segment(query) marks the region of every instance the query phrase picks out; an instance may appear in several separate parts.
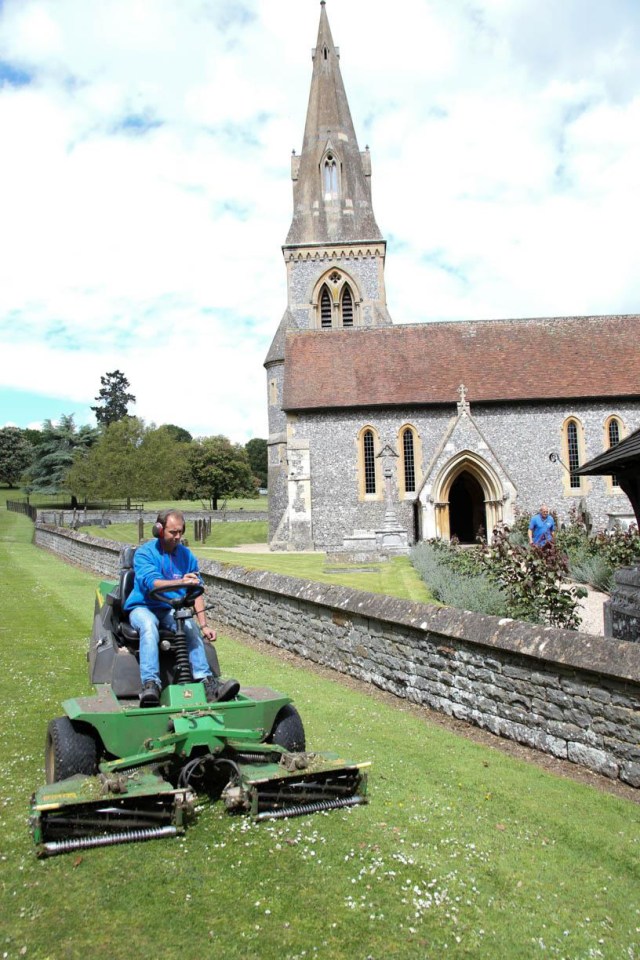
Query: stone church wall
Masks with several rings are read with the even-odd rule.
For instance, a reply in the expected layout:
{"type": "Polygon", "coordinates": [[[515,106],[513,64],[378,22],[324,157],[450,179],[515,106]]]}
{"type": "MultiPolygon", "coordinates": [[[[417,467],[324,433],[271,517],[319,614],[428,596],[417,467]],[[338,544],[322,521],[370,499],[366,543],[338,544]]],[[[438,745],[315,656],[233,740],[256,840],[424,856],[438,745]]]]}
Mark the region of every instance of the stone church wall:
{"type": "MultiPolygon", "coordinates": [[[[200,566],[219,622],[416,703],[473,724],[501,736],[640,787],[640,645],[432,606],[204,561],[200,566]]],[[[35,544],[104,576],[115,577],[121,544],[36,525],[35,544]]]]}
{"type": "MultiPolygon", "coordinates": [[[[622,492],[610,494],[604,477],[583,478],[584,489],[567,496],[563,482],[566,471],[560,462],[549,462],[549,453],[556,452],[564,460],[562,428],[567,416],[576,415],[584,425],[585,443],[584,462],[603,450],[605,419],[614,413],[621,418],[628,432],[640,426],[640,404],[511,405],[507,408],[474,406],[471,402],[471,416],[516,489],[516,509],[529,514],[545,500],[563,523],[570,520],[571,511],[585,496],[595,529],[606,529],[612,516],[632,512],[628,500],[622,492]]],[[[453,402],[449,410],[418,408],[302,413],[295,418],[295,435],[309,439],[311,455],[311,487],[314,543],[317,549],[338,550],[345,538],[358,530],[373,530],[383,523],[385,511],[384,491],[374,500],[359,500],[357,439],[362,427],[370,424],[377,432],[381,447],[387,443],[396,451],[398,431],[408,423],[415,427],[421,442],[422,462],[416,465],[418,487],[457,412],[453,402]]],[[[413,496],[400,501],[394,466],[393,505],[398,521],[409,533],[410,543],[414,540],[413,496]]]]}
{"type": "Polygon", "coordinates": [[[569,521],[572,507],[585,497],[595,529],[606,529],[611,514],[632,512],[628,499],[623,492],[608,493],[606,477],[583,477],[583,489],[567,495],[562,482],[567,473],[561,463],[551,463],[548,458],[549,452],[555,452],[567,463],[563,447],[562,427],[567,417],[576,416],[584,427],[585,448],[582,463],[593,458],[604,450],[605,422],[613,413],[620,418],[629,433],[640,426],[640,404],[627,402],[622,404],[603,404],[565,403],[553,405],[511,405],[506,413],[498,408],[472,408],[472,414],[511,477],[518,491],[518,507],[527,513],[544,501],[557,513],[561,521],[569,521]]]}

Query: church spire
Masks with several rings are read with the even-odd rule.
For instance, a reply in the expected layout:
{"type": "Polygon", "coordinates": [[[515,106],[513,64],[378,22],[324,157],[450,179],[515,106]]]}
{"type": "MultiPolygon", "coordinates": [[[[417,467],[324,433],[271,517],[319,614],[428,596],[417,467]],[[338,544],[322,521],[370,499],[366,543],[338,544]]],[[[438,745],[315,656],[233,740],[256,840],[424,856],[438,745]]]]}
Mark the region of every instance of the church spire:
{"type": "Polygon", "coordinates": [[[294,182],[294,212],[286,246],[317,243],[335,243],[382,240],[372,209],[370,181],[370,159],[368,149],[362,154],[359,149],[339,65],[339,50],[333,42],[324,0],[321,0],[321,12],[316,48],[312,51],[313,70],[302,151],[300,156],[292,156],[292,178],[294,182]]]}

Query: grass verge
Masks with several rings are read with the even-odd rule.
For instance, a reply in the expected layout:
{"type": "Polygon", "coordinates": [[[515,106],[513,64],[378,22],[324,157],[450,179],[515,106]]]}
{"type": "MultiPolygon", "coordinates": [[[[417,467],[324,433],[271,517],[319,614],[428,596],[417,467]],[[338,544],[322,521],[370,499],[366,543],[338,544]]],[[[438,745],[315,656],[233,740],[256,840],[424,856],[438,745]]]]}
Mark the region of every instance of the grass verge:
{"type": "MultiPolygon", "coordinates": [[[[352,564],[330,562],[323,553],[268,553],[235,552],[231,554],[220,548],[249,544],[267,543],[267,521],[234,521],[227,523],[215,523],[205,544],[195,543],[192,523],[187,523],[186,532],[190,547],[198,557],[249,569],[258,569],[325,583],[394,596],[416,602],[434,602],[429,589],[412,565],[408,557],[398,557],[384,563],[352,564]]],[[[137,544],[138,540],[138,524],[118,523],[102,528],[97,526],[82,528],[89,535],[100,536],[125,543],[137,544]]],[[[148,526],[144,529],[148,537],[150,530],[148,526]]]]}
{"type": "Polygon", "coordinates": [[[0,711],[2,739],[0,898],[2,957],[44,960],[123,960],[133,955],[160,955],[171,960],[199,960],[210,955],[230,960],[379,960],[397,958],[632,958],[640,956],[639,806],[557,777],[454,735],[409,712],[300,669],[273,656],[222,637],[218,647],[225,672],[291,693],[304,718],[311,748],[338,749],[353,759],[372,759],[369,806],[258,826],[203,803],[197,821],[183,839],[86,851],[40,862],[35,859],[26,824],[27,797],[42,778],[42,750],[47,721],[60,713],[60,700],[88,691],[85,652],[92,617],[94,578],[31,546],[31,525],[26,519],[2,511],[0,515],[1,625],[0,711]]]}

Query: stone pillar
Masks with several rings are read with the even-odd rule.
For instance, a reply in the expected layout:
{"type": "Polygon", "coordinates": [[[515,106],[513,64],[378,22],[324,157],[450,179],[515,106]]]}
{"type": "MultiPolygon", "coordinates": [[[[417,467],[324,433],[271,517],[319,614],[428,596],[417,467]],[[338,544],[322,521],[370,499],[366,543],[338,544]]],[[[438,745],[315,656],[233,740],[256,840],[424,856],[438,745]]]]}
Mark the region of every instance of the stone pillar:
{"type": "Polygon", "coordinates": [[[290,538],[289,549],[298,550],[313,550],[311,498],[310,457],[309,440],[289,440],[288,447],[288,509],[290,538]]]}

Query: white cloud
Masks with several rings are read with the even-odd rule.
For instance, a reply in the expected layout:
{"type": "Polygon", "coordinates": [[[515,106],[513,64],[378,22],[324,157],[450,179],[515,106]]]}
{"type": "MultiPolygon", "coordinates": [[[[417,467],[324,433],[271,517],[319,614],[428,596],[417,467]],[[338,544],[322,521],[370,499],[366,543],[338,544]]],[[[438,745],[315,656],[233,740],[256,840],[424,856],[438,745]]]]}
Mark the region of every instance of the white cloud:
{"type": "MultiPolygon", "coordinates": [[[[105,0],[97,5],[80,0],[6,0],[0,7],[0,62],[31,82],[0,85],[0,208],[4,212],[0,243],[0,384],[59,397],[63,406],[93,404],[101,374],[116,368],[124,371],[138,400],[135,412],[149,421],[178,423],[196,434],[225,433],[238,440],[266,435],[266,390],[262,362],[286,304],[286,278],[280,250],[292,216],[289,152],[301,146],[319,9],[293,0],[271,3],[192,0],[105,0]]],[[[640,213],[639,11],[631,0],[571,0],[406,1],[391,15],[383,0],[328,1],[327,8],[360,143],[371,146],[375,216],[391,247],[386,269],[389,310],[397,323],[432,319],[632,312],[639,307],[640,289],[632,231],[640,213]]]]}

